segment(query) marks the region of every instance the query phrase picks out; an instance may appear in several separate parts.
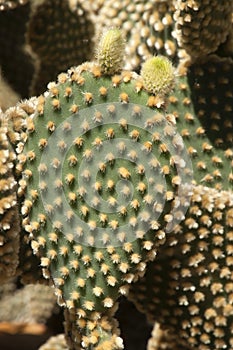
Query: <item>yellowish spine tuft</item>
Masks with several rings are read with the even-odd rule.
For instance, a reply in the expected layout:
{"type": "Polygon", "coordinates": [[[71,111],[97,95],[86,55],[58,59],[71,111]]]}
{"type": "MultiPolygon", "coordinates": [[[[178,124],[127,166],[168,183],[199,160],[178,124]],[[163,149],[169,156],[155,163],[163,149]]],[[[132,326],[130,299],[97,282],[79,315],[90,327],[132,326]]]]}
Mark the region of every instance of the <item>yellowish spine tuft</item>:
{"type": "Polygon", "coordinates": [[[103,33],[97,48],[97,61],[101,68],[102,73],[108,75],[113,75],[117,73],[122,70],[123,64],[125,44],[124,38],[121,30],[116,28],[112,28],[114,29],[110,29],[103,33]]]}
{"type": "Polygon", "coordinates": [[[170,60],[163,56],[157,56],[149,59],[142,65],[141,74],[144,82],[144,86],[146,90],[152,94],[162,96],[166,95],[171,91],[174,86],[175,80],[175,71],[173,66],[170,60]]]}

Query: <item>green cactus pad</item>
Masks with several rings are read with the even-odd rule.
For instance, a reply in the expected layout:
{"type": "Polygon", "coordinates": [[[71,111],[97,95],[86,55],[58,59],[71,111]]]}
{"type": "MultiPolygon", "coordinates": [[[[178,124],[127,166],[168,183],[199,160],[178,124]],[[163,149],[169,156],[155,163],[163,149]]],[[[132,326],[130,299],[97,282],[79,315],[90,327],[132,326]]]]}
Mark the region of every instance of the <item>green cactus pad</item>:
{"type": "MultiPolygon", "coordinates": [[[[172,124],[154,106],[157,97],[148,95],[144,90],[141,78],[130,72],[122,72],[119,76],[107,77],[101,75],[100,69],[97,65],[87,63],[59,76],[58,83],[50,83],[48,92],[41,99],[35,117],[30,120],[30,133],[24,149],[25,164],[24,169],[28,181],[22,212],[24,216],[23,224],[33,239],[32,244],[34,252],[41,254],[41,263],[45,276],[51,276],[55,284],[59,302],[69,308],[76,308],[87,314],[93,311],[101,311],[112,307],[118,295],[127,293],[127,285],[144,273],[146,261],[155,257],[157,245],[164,241],[164,229],[174,221],[183,219],[183,204],[173,212],[172,208],[177,200],[176,192],[182,197],[179,187],[180,173],[176,170],[180,166],[186,178],[183,185],[190,185],[192,172],[185,157],[186,151],[172,124]],[[130,195],[129,179],[135,188],[133,197],[129,199],[129,204],[124,200],[130,195]],[[156,200],[151,198],[151,188],[155,188],[156,200]],[[155,204],[153,217],[149,210],[155,204]],[[152,104],[153,108],[144,107],[148,104],[152,104]],[[117,185],[122,185],[118,194],[117,185]],[[96,172],[96,179],[93,173],[93,168],[96,172]]],[[[183,195],[188,196],[187,189],[183,195]]]]}
{"type": "MultiPolygon", "coordinates": [[[[22,176],[24,157],[21,153],[27,137],[26,129],[30,129],[30,120],[33,116],[40,100],[34,97],[28,100],[18,102],[15,107],[10,107],[5,111],[4,116],[7,121],[7,136],[11,145],[18,156],[17,162],[14,165],[14,176],[19,185],[16,192],[18,205],[20,206],[22,202],[24,190],[26,186],[26,180],[22,176]]],[[[20,239],[19,262],[17,272],[20,277],[21,283],[26,284],[39,282],[44,284],[48,282],[43,278],[41,269],[37,267],[40,265],[40,260],[38,256],[34,255],[30,245],[28,235],[21,226],[20,233],[20,239]]]]}
{"type": "Polygon", "coordinates": [[[232,348],[233,344],[232,325],[232,285],[231,281],[233,225],[232,216],[233,200],[232,163],[233,155],[232,151],[233,139],[232,116],[232,60],[212,55],[205,63],[192,65],[188,71],[186,76],[182,78],[169,97],[170,104],[168,108],[176,117],[177,127],[183,138],[193,163],[194,177],[196,184],[189,209],[184,222],[177,226],[169,236],[164,246],[160,250],[155,263],[151,263],[148,268],[146,277],[132,288],[130,296],[142,311],[146,312],[151,322],[160,322],[163,328],[167,328],[177,346],[187,349],[197,348],[201,350],[232,348]]]}

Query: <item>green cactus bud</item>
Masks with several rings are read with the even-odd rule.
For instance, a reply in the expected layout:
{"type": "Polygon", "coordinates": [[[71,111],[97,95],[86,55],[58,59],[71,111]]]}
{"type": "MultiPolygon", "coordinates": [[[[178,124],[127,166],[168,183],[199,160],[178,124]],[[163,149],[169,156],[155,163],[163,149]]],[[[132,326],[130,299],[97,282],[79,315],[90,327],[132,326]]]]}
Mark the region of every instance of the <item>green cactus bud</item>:
{"type": "Polygon", "coordinates": [[[97,61],[101,68],[101,72],[104,74],[111,75],[118,73],[122,70],[124,61],[124,54],[125,44],[122,32],[120,29],[115,29],[113,28],[103,33],[98,45],[97,50],[97,61]]]}
{"type": "Polygon", "coordinates": [[[153,94],[158,95],[166,95],[171,92],[172,88],[174,87],[175,79],[175,73],[174,68],[171,62],[166,57],[162,56],[157,56],[149,59],[142,65],[141,73],[144,83],[146,90],[153,94]]]}

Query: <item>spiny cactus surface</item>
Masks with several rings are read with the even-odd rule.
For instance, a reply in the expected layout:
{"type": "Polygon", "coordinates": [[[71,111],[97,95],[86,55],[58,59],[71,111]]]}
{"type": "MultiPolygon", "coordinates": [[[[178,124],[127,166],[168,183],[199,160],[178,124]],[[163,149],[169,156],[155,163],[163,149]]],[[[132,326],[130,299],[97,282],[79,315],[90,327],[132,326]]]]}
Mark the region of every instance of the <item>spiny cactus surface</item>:
{"type": "Polygon", "coordinates": [[[181,346],[176,344],[176,335],[172,334],[166,329],[162,329],[160,325],[156,322],[155,323],[152,332],[151,337],[148,341],[147,348],[147,350],[190,350],[190,348],[186,346],[185,347],[181,347],[181,346]]]}
{"type": "Polygon", "coordinates": [[[113,25],[122,29],[127,40],[126,49],[126,69],[132,69],[139,70],[142,62],[153,55],[164,55],[170,58],[174,63],[178,63],[178,58],[185,56],[184,50],[178,48],[176,40],[173,36],[174,24],[173,16],[175,8],[172,1],[162,1],[154,0],[150,1],[140,0],[133,1],[127,0],[119,1],[107,0],[102,6],[97,17],[97,33],[102,31],[104,28],[108,28],[113,25]]]}
{"type": "MultiPolygon", "coordinates": [[[[85,349],[94,346],[99,350],[105,347],[120,349],[122,345],[118,338],[112,318],[114,305],[119,295],[127,295],[128,285],[144,274],[147,261],[155,258],[157,248],[164,240],[166,230],[171,230],[177,221],[182,220],[187,209],[191,188],[192,174],[191,164],[180,135],[176,133],[174,126],[174,118],[171,114],[165,115],[163,111],[167,89],[157,96],[145,90],[143,78],[133,72],[125,71],[115,74],[119,70],[118,63],[115,59],[102,60],[103,55],[99,55],[99,63],[85,63],[59,75],[57,82],[50,83],[47,92],[39,98],[36,113],[26,120],[28,135],[23,151],[18,158],[23,170],[20,191],[24,199],[22,207],[23,225],[29,235],[34,253],[40,255],[44,276],[53,280],[59,304],[67,308],[67,324],[71,324],[71,332],[77,339],[75,350],[80,342],[85,349]],[[105,63],[111,67],[110,75],[105,63]],[[78,326],[79,335],[75,335],[78,326]],[[131,185],[135,188],[132,194],[131,185]],[[116,69],[112,69],[112,62],[116,69]]],[[[104,53],[106,44],[101,46],[104,53]]],[[[111,51],[111,45],[107,45],[111,51]]]]}
{"type": "Polygon", "coordinates": [[[176,125],[191,157],[194,174],[194,179],[196,184],[200,184],[218,189],[232,190],[232,152],[233,138],[232,115],[233,101],[231,87],[233,82],[232,77],[233,64],[231,59],[219,58],[212,55],[205,64],[196,64],[191,67],[185,76],[181,76],[169,97],[168,111],[172,112],[176,117],[176,125]]]}
{"type": "Polygon", "coordinates": [[[177,127],[182,136],[193,163],[194,178],[195,184],[190,207],[183,222],[178,225],[167,237],[165,245],[160,247],[158,259],[148,267],[145,278],[135,284],[130,293],[130,298],[135,301],[139,308],[147,314],[152,323],[157,321],[171,333],[176,338],[175,344],[183,349],[192,348],[201,350],[214,349],[231,349],[233,345],[232,278],[232,229],[233,225],[232,216],[233,212],[232,157],[233,132],[231,115],[233,103],[231,90],[232,82],[232,60],[211,56],[206,63],[191,66],[186,76],[182,78],[169,97],[170,104],[167,109],[176,115],[177,127]]]}
{"type": "Polygon", "coordinates": [[[15,154],[8,141],[7,136],[7,122],[0,110],[0,281],[3,282],[15,275],[18,264],[19,242],[19,233],[20,229],[19,224],[19,211],[17,206],[16,189],[17,185],[13,175],[13,170],[15,158],[15,154]]]}
{"type": "Polygon", "coordinates": [[[176,229],[170,234],[155,263],[148,266],[146,278],[132,289],[132,293],[141,310],[146,310],[150,320],[159,322],[170,330],[176,337],[178,344],[201,350],[213,349],[231,349],[233,345],[233,318],[232,295],[233,288],[232,279],[233,202],[233,192],[220,191],[202,186],[197,186],[194,191],[190,208],[183,225],[178,225],[176,229]]]}
{"type": "MultiPolygon", "coordinates": [[[[4,113],[4,117],[6,121],[6,131],[9,142],[16,154],[20,154],[25,143],[27,136],[26,130],[27,126],[26,119],[30,120],[34,114],[39,100],[35,97],[28,100],[22,101],[17,103],[16,106],[8,108],[4,113]]],[[[19,263],[17,271],[17,274],[20,275],[21,284],[38,283],[36,282],[44,283],[48,283],[42,276],[42,271],[39,267],[40,263],[38,256],[34,255],[30,245],[28,236],[22,226],[19,233],[20,246],[19,255],[19,263]]],[[[14,165],[14,176],[19,185],[16,190],[17,201],[19,208],[22,201],[22,191],[26,185],[25,179],[21,178],[22,172],[22,161],[17,161],[14,165]]]]}
{"type": "MultiPolygon", "coordinates": [[[[37,115],[31,122],[31,133],[24,149],[26,163],[25,170],[29,177],[26,198],[22,210],[26,229],[38,239],[33,242],[35,252],[46,247],[46,254],[43,259],[42,266],[54,269],[55,285],[65,293],[65,299],[70,301],[72,305],[83,303],[82,297],[95,299],[95,303],[86,304],[86,308],[91,310],[98,304],[112,305],[108,298],[103,302],[103,296],[108,296],[108,285],[117,294],[122,283],[123,274],[130,276],[130,265],[135,273],[142,268],[144,259],[154,246],[153,242],[161,224],[156,223],[156,213],[153,221],[147,210],[151,205],[149,184],[146,178],[146,169],[149,162],[149,180],[159,193],[157,209],[163,204],[165,193],[172,201],[173,186],[177,186],[173,177],[177,176],[175,168],[167,158],[168,149],[172,147],[172,143],[159,141],[160,149],[156,145],[153,134],[153,116],[157,134],[167,132],[166,120],[159,112],[152,109],[150,119],[146,115],[143,107],[150,99],[145,91],[135,92],[136,84],[141,82],[133,78],[131,73],[126,72],[112,78],[101,76],[98,66],[86,64],[58,77],[59,83],[50,85],[50,90],[39,107],[37,115]],[[172,180],[164,194],[163,179],[164,174],[160,175],[153,155],[153,146],[163,170],[172,180]],[[71,299],[73,287],[64,282],[75,279],[78,287],[84,288],[85,292],[71,299]],[[134,196],[130,198],[128,180],[132,180],[136,189],[134,196]],[[122,186],[118,195],[116,186],[119,180],[122,186]],[[99,288],[93,288],[93,282],[99,279],[99,288]],[[147,234],[144,230],[147,225],[153,232],[147,234]],[[141,244],[136,238],[142,239],[145,248],[141,250],[141,244]],[[100,276],[96,275],[97,271],[102,268],[100,276]],[[73,263],[67,267],[68,258],[73,263]],[[89,279],[82,279],[87,272],[89,279]],[[152,180],[156,173],[157,181],[152,180]],[[145,124],[148,130],[142,130],[145,124]],[[80,274],[80,278],[75,278],[76,274],[80,274]],[[80,223],[76,216],[82,218],[80,223]],[[28,213],[31,217],[28,224],[28,213]],[[39,169],[38,174],[33,169],[39,169]],[[123,118],[127,113],[128,119],[123,118]],[[136,119],[139,127],[135,126],[136,119]],[[77,113],[78,106],[82,106],[77,113]],[[140,218],[137,223],[136,216],[140,218]]],[[[177,143],[181,139],[172,139],[175,135],[171,125],[171,136],[166,136],[177,143]]],[[[168,213],[170,209],[165,209],[164,215],[168,213]]]]}
{"type": "Polygon", "coordinates": [[[185,49],[193,61],[197,60],[199,58],[203,58],[207,55],[216,51],[220,45],[225,41],[230,32],[232,25],[232,18],[233,6],[232,2],[227,0],[219,2],[218,0],[205,1],[195,0],[179,0],[174,2],[176,10],[174,16],[174,18],[176,25],[175,35],[179,45],[185,49]]]}
{"type": "Polygon", "coordinates": [[[63,334],[58,334],[58,335],[50,337],[45,344],[41,345],[39,349],[37,350],[69,350],[68,346],[67,346],[65,338],[63,334]]]}

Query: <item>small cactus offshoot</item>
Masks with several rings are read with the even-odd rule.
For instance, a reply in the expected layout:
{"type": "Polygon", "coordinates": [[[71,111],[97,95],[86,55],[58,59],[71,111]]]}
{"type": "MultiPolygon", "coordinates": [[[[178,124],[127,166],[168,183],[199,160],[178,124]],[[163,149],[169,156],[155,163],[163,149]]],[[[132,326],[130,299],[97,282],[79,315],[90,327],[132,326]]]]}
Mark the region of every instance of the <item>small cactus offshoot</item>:
{"type": "Polygon", "coordinates": [[[101,72],[104,74],[112,75],[117,73],[121,71],[123,67],[124,60],[125,46],[124,38],[121,30],[113,28],[109,30],[102,34],[97,49],[97,61],[101,68],[101,72]]]}
{"type": "Polygon", "coordinates": [[[174,86],[175,80],[175,73],[174,68],[170,60],[162,56],[158,56],[148,59],[142,66],[141,73],[144,83],[146,90],[153,94],[164,95],[168,94],[174,86]]]}

